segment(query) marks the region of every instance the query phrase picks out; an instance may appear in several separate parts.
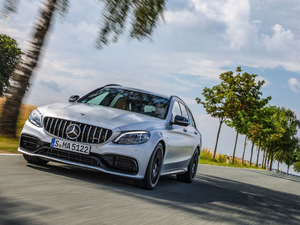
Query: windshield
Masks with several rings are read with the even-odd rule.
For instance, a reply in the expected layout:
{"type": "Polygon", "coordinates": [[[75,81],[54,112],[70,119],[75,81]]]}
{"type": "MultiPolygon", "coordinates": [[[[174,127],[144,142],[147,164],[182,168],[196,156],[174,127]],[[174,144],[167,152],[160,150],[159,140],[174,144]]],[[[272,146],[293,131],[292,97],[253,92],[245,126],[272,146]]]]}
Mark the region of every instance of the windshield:
{"type": "Polygon", "coordinates": [[[115,108],[121,109],[159,118],[164,119],[166,116],[169,105],[169,99],[154,95],[136,91],[114,88],[103,88],[90,94],[83,99],[80,100],[81,103],[85,103],[95,105],[100,105],[115,108]]]}

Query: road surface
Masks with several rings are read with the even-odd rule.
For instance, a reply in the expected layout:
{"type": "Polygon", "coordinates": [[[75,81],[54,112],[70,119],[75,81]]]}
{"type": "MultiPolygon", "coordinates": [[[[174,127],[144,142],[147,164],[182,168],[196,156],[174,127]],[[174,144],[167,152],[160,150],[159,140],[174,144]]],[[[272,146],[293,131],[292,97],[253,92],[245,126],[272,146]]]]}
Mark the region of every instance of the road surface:
{"type": "Polygon", "coordinates": [[[26,163],[21,155],[0,155],[0,224],[10,225],[59,224],[128,224],[132,225],[139,224],[269,224],[300,224],[300,178],[282,175],[267,171],[221,167],[204,165],[199,165],[196,180],[191,184],[179,182],[173,176],[161,177],[157,187],[152,191],[140,189],[134,186],[131,180],[109,175],[103,173],[74,168],[62,164],[50,163],[44,167],[26,163]]]}

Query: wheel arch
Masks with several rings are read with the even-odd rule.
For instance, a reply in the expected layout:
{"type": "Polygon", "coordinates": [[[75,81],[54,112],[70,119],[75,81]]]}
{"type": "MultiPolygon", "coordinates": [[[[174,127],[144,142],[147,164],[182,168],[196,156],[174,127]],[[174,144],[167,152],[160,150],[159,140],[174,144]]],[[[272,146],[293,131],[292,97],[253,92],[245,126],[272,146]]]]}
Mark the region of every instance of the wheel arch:
{"type": "Polygon", "coordinates": [[[165,156],[166,148],[166,146],[164,140],[161,140],[157,143],[161,143],[163,147],[163,158],[165,156]]]}

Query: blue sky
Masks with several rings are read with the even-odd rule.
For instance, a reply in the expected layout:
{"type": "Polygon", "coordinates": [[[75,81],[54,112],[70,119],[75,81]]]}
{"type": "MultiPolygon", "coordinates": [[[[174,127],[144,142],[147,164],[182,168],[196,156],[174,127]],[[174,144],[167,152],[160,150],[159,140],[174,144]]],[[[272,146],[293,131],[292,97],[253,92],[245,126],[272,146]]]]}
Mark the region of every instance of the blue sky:
{"type": "MultiPolygon", "coordinates": [[[[213,148],[219,121],[206,114],[202,106],[196,104],[194,99],[201,96],[203,87],[211,87],[219,83],[218,76],[222,73],[230,70],[235,71],[237,66],[242,66],[242,70],[250,73],[257,74],[260,79],[264,79],[266,83],[262,90],[264,97],[272,95],[271,105],[281,106],[289,108],[296,112],[299,119],[300,109],[299,102],[300,92],[300,33],[299,22],[300,6],[298,0],[267,0],[263,1],[255,0],[171,0],[167,1],[167,10],[163,20],[159,24],[153,35],[151,40],[146,40],[141,43],[134,40],[129,40],[126,35],[117,42],[100,51],[94,48],[99,23],[101,23],[101,6],[98,1],[89,0],[85,1],[70,1],[70,7],[64,20],[56,19],[45,46],[39,67],[35,72],[35,79],[31,81],[32,86],[24,102],[37,106],[57,102],[67,101],[69,96],[73,94],[82,95],[100,86],[110,83],[118,83],[124,85],[143,89],[168,95],[174,94],[183,98],[190,107],[195,116],[197,125],[203,136],[203,146],[213,148]]],[[[38,8],[42,5],[40,1],[34,0],[22,0],[16,15],[12,15],[9,19],[0,18],[0,32],[8,34],[16,39],[25,51],[38,8]]],[[[218,147],[218,152],[231,155],[234,143],[235,133],[232,129],[223,126],[218,147]]],[[[241,157],[244,137],[240,136],[236,154],[241,157]]],[[[246,159],[250,157],[250,143],[247,147],[246,159]]],[[[0,0],[1,6],[4,0],[0,0]]]]}

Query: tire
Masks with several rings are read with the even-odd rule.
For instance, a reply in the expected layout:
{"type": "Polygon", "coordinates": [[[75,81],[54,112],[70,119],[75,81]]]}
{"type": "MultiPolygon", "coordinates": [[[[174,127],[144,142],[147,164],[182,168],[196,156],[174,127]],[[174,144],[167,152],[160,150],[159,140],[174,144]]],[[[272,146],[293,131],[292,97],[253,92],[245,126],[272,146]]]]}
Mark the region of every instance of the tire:
{"type": "Polygon", "coordinates": [[[28,162],[33,164],[42,165],[46,165],[49,161],[33,156],[28,155],[24,154],[23,155],[24,159],[28,162]]]}
{"type": "Polygon", "coordinates": [[[145,175],[144,179],[140,180],[134,180],[135,185],[141,188],[147,189],[149,190],[153,190],[157,184],[159,180],[161,172],[163,161],[163,147],[161,143],[158,143],[155,148],[149,161],[145,175]]]}
{"type": "Polygon", "coordinates": [[[190,163],[188,167],[188,171],[184,174],[177,174],[177,180],[182,182],[191,183],[194,181],[196,174],[198,165],[199,157],[199,150],[197,149],[194,153],[191,159],[190,163]]]}

